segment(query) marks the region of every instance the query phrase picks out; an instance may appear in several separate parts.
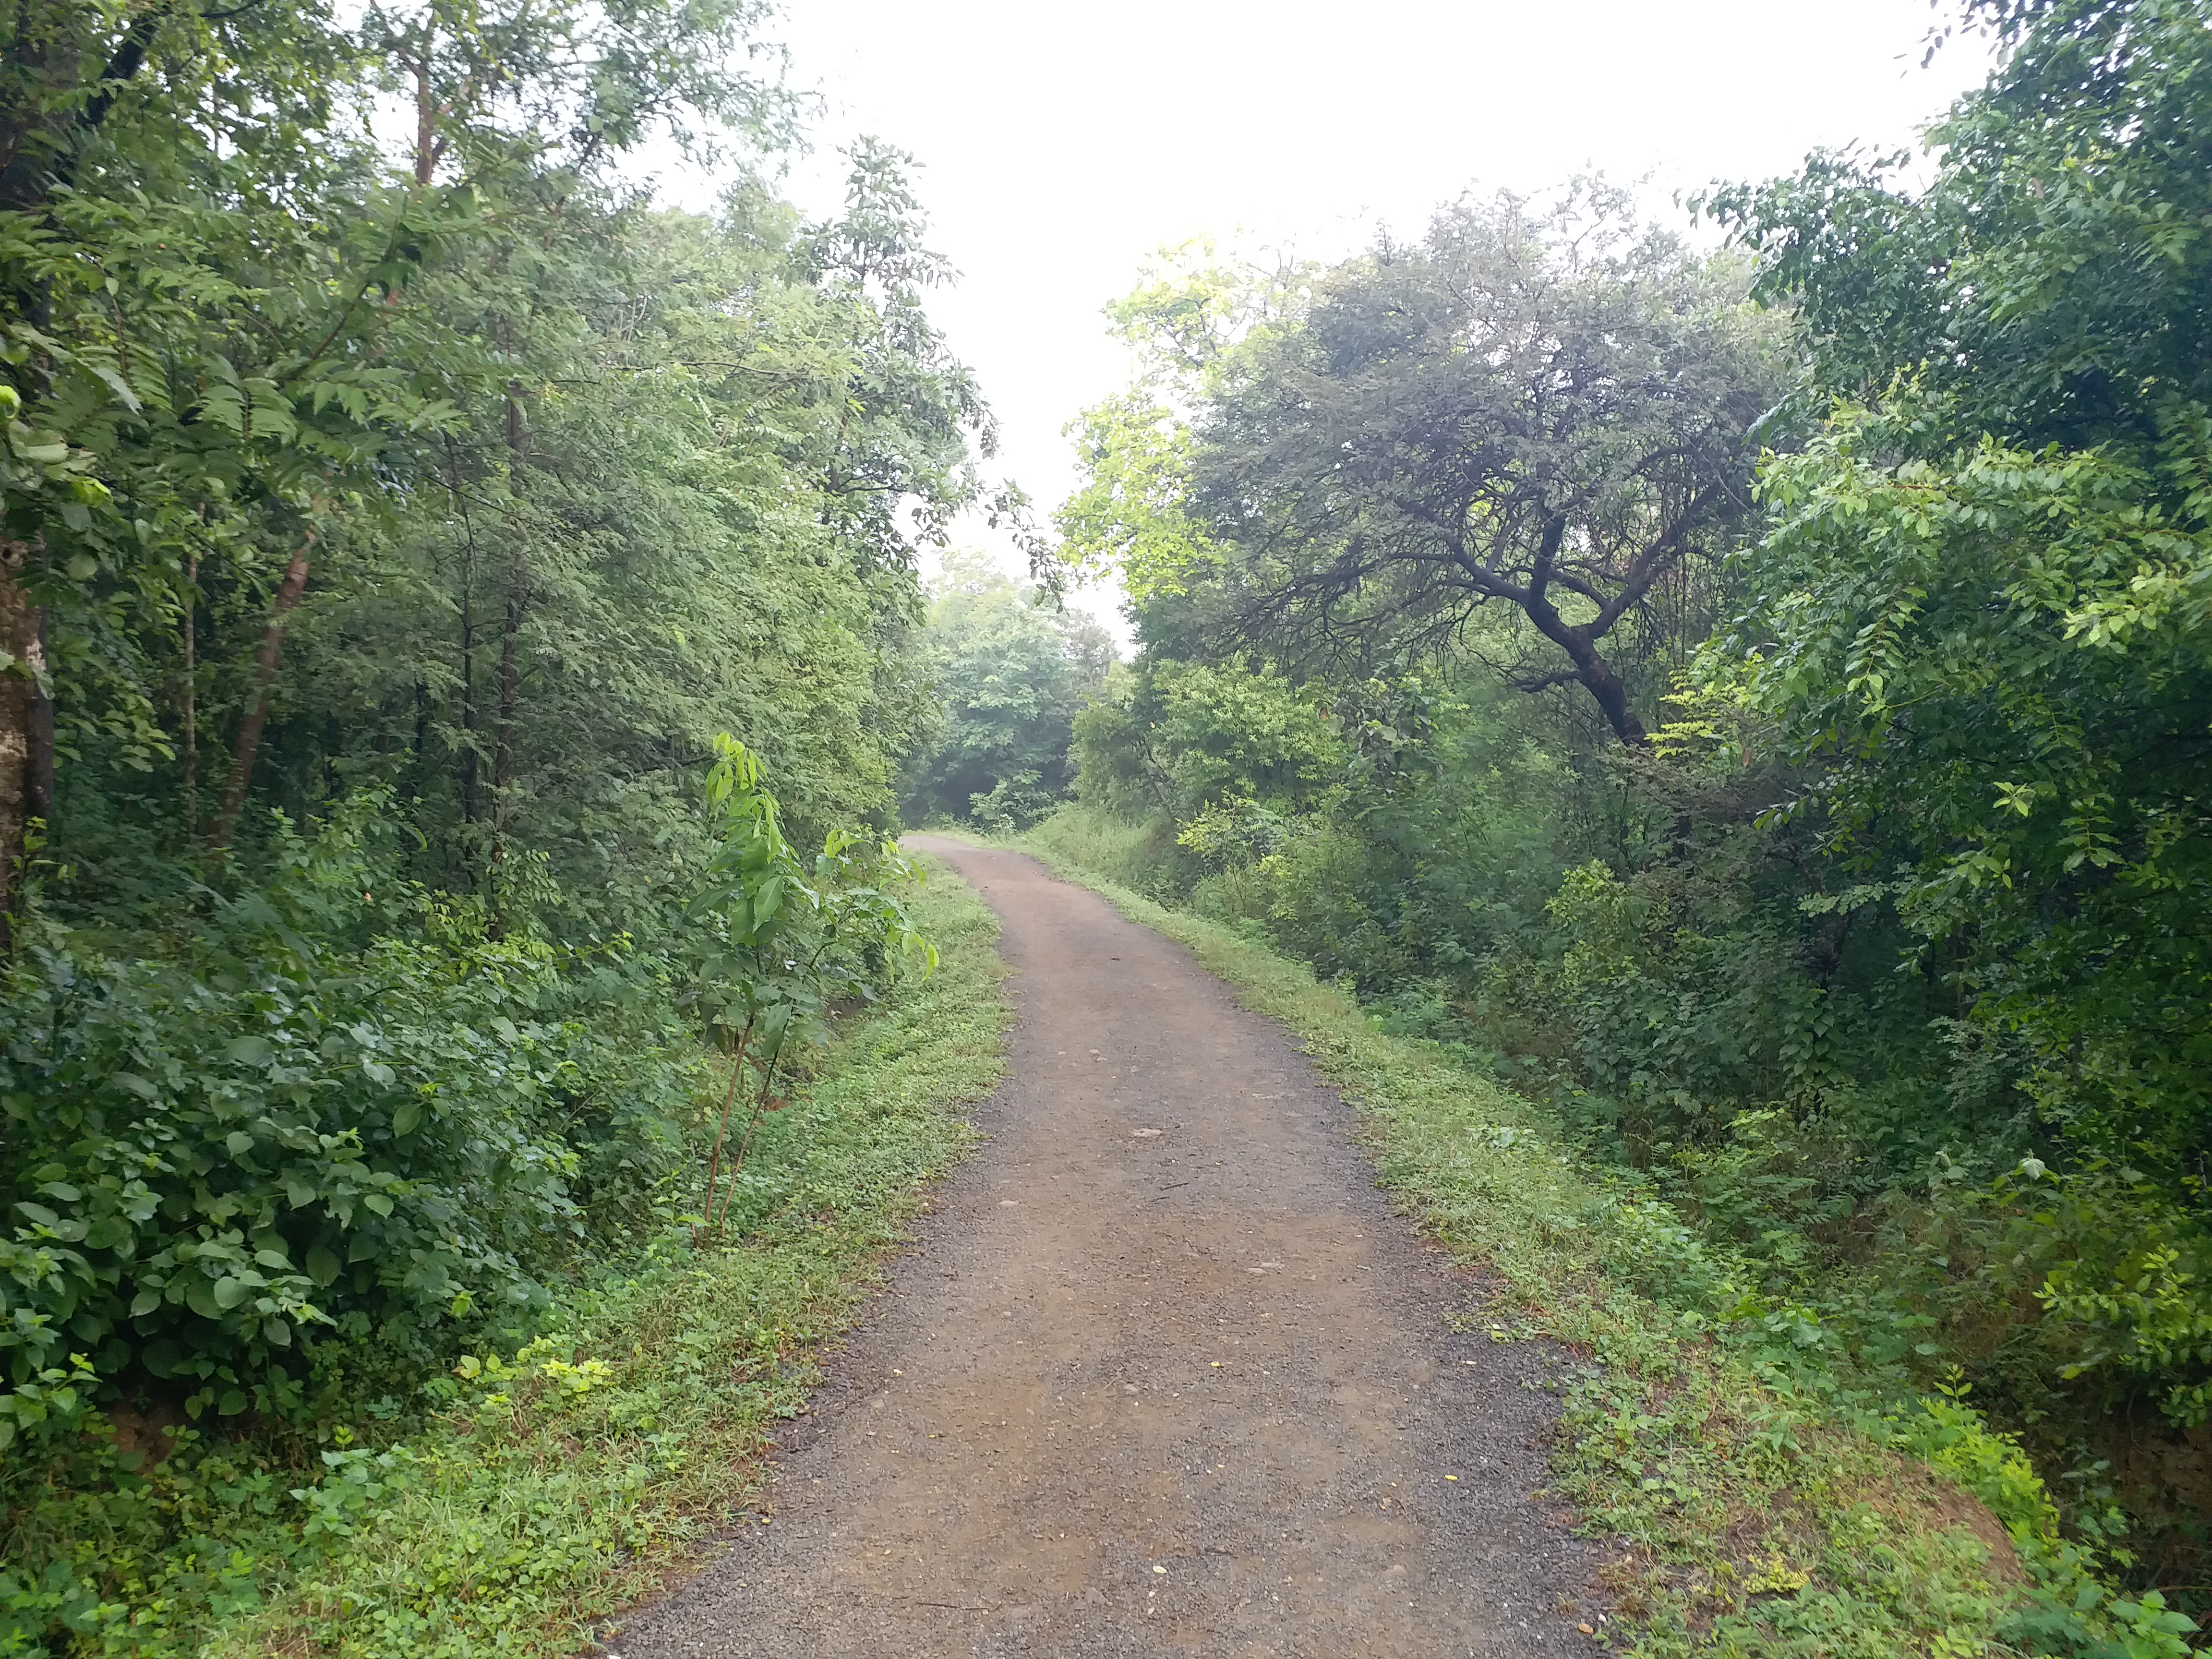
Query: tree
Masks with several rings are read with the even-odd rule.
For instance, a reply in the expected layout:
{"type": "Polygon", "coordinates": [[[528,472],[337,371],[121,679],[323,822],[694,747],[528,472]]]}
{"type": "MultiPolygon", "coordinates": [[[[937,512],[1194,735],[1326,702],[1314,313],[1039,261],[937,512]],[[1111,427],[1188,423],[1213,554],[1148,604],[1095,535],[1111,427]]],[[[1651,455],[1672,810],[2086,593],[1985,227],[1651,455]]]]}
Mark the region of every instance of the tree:
{"type": "Polygon", "coordinates": [[[969,816],[986,798],[1018,799],[1010,811],[1017,819],[1036,815],[1063,795],[1072,776],[1068,750],[1074,716],[1103,690],[1113,644],[1097,623],[1060,609],[1053,599],[996,572],[981,555],[953,555],[934,591],[922,649],[943,716],[933,738],[911,762],[906,810],[910,819],[969,816]]]}
{"type": "Polygon", "coordinates": [[[207,556],[252,569],[283,568],[299,551],[325,491],[340,490],[367,459],[377,418],[413,401],[395,377],[370,365],[367,337],[398,320],[362,300],[391,261],[392,219],[352,189],[361,149],[331,127],[331,95],[350,48],[316,9],[277,4],[204,15],[198,8],[31,5],[10,14],[0,78],[0,338],[16,462],[0,532],[0,615],[9,627],[0,717],[0,884],[13,884],[33,823],[52,811],[54,761],[98,741],[141,766],[167,750],[137,638],[190,612],[179,584],[207,556]]]}
{"type": "Polygon", "coordinates": [[[717,730],[744,730],[778,773],[807,827],[888,815],[898,759],[924,703],[906,650],[919,617],[915,553],[983,490],[975,460],[992,442],[988,411],[923,308],[943,263],[927,252],[903,157],[864,143],[845,212],[808,227],[741,168],[719,227],[649,214],[623,157],[651,132],[744,163],[788,139],[793,102],[753,64],[758,7],[466,7],[417,0],[368,8],[349,32],[297,8],[19,10],[6,64],[14,159],[0,248],[16,285],[1,321],[11,416],[0,593],[0,882],[12,882],[34,824],[84,895],[163,869],[185,887],[204,876],[199,848],[249,860],[269,801],[308,815],[345,789],[385,781],[412,800],[434,878],[481,890],[522,845],[595,862],[586,842],[635,817],[607,804],[696,764],[717,730]],[[415,118],[387,153],[355,114],[394,98],[415,118]]]}
{"type": "Polygon", "coordinates": [[[2081,1183],[2055,1200],[2045,1303],[2085,1328],[2083,1370],[2113,1366],[2157,1380],[2170,1413],[2193,1425],[2212,1412],[2212,1311],[2199,1286],[2212,1255],[2201,1170],[2212,1135],[2212,855],[2204,782],[2212,737],[2212,342],[2203,299],[2212,262],[2202,229],[2212,199],[2202,138],[2212,119],[2212,46],[2199,9],[2145,0],[2009,0],[1972,8],[2011,48],[2003,67],[1930,133],[1942,165],[1924,192],[1907,194],[1876,164],[1819,156],[1797,179],[1717,195],[1717,208],[1761,254],[1763,289],[1802,308],[1817,348],[1807,399],[1834,409],[1805,453],[1769,463],[1760,485],[1776,523],[1741,566],[1752,603],[1701,654],[1705,687],[1742,711],[1799,781],[1778,811],[1826,823],[1828,846],[1899,908],[1952,971],[1980,1030],[2022,1053],[2057,1180],[2081,1183]]]}
{"type": "Polygon", "coordinates": [[[1542,217],[1511,198],[1449,209],[1415,247],[1389,243],[1328,273],[1206,365],[1194,422],[1186,511],[1214,561],[1224,617],[1240,638],[1314,662],[1368,663],[1469,641],[1473,619],[1491,606],[1508,606],[1526,631],[1501,669],[1524,688],[1579,683],[1622,741],[1641,743],[1645,726],[1619,661],[1619,636],[1634,628],[1662,632],[1666,611],[1694,615],[1693,569],[1710,569],[1742,531],[1761,416],[1776,399],[1778,325],[1743,305],[1748,275],[1738,262],[1698,258],[1675,239],[1635,225],[1620,194],[1590,186],[1542,217]]]}

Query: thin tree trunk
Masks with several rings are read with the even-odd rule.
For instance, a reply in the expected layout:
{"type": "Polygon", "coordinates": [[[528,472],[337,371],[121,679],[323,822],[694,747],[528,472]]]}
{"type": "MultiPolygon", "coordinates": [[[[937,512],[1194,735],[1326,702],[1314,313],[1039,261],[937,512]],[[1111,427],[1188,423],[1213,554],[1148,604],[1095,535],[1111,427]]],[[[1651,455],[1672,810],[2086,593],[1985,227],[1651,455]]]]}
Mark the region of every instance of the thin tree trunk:
{"type": "Polygon", "coordinates": [[[518,590],[510,592],[507,602],[501,660],[498,723],[496,733],[493,784],[495,817],[501,822],[505,818],[504,799],[511,781],[514,732],[519,712],[518,635],[526,608],[527,596],[518,590]]]}
{"type": "Polygon", "coordinates": [[[461,808],[465,824],[473,824],[477,819],[477,791],[479,763],[475,737],[477,727],[474,674],[473,562],[471,557],[465,567],[461,611],[462,699],[462,727],[464,735],[460,761],[461,808]]]}
{"type": "MultiPolygon", "coordinates": [[[[518,642],[520,628],[528,603],[518,561],[509,564],[501,658],[498,714],[494,769],[494,815],[495,825],[503,826],[506,816],[505,794],[510,782],[514,729],[519,706],[518,642]]],[[[510,453],[510,492],[523,464],[525,430],[519,384],[510,380],[505,392],[505,440],[510,453]]],[[[499,326],[504,351],[512,362],[514,353],[512,327],[503,318],[499,326]]]]}
{"type": "Polygon", "coordinates": [[[198,552],[196,549],[188,557],[181,641],[183,668],[179,715],[181,727],[183,772],[181,793],[187,835],[197,833],[198,811],[196,690],[196,634],[198,552]]]}
{"type": "Polygon", "coordinates": [[[731,1113],[742,1076],[743,1062],[750,1033],[740,1036],[733,1045],[731,1055],[732,1071],[720,1115],[710,1162],[702,1213],[702,1225],[695,1231],[695,1243],[705,1237],[706,1224],[712,1222],[716,1183],[731,1113]]]}
{"type": "Polygon", "coordinates": [[[242,807],[269,711],[287,618],[301,599],[308,574],[311,537],[293,555],[275,599],[270,619],[265,627],[256,659],[256,693],[236,738],[224,792],[210,836],[210,848],[218,852],[226,848],[242,807]]]}
{"type": "Polygon", "coordinates": [[[42,619],[21,580],[34,551],[30,543],[0,542],[0,646],[9,659],[0,672],[0,947],[10,943],[21,902],[21,875],[33,824],[46,811],[40,781],[40,679],[44,672],[42,619]]]}
{"type": "Polygon", "coordinates": [[[428,186],[433,180],[442,148],[437,139],[437,125],[441,112],[433,98],[430,79],[432,40],[427,32],[420,46],[420,57],[412,67],[416,83],[416,135],[414,160],[414,177],[418,186],[428,186]]]}
{"type": "MultiPolygon", "coordinates": [[[[507,599],[501,656],[499,699],[492,785],[490,865],[496,872],[504,867],[506,850],[506,826],[508,816],[507,796],[512,771],[513,738],[519,702],[518,635],[526,597],[511,587],[507,599]]],[[[493,884],[494,910],[489,928],[493,939],[504,939],[507,918],[505,908],[506,894],[496,879],[493,884]]]]}
{"type": "MultiPolygon", "coordinates": [[[[467,499],[461,488],[457,454],[450,435],[446,439],[447,477],[450,501],[464,528],[459,603],[462,706],[461,710],[462,741],[459,757],[460,805],[465,826],[475,822],[477,769],[475,736],[477,722],[475,702],[473,598],[476,550],[472,520],[467,499]]],[[[461,855],[465,868],[468,860],[467,836],[463,835],[461,855]]]]}
{"type": "MultiPolygon", "coordinates": [[[[52,819],[55,799],[56,781],[56,752],[55,707],[45,683],[34,684],[32,708],[30,771],[27,799],[33,820],[43,823],[52,819]]],[[[47,631],[50,617],[42,608],[35,613],[36,660],[42,672],[51,656],[47,631]]]]}

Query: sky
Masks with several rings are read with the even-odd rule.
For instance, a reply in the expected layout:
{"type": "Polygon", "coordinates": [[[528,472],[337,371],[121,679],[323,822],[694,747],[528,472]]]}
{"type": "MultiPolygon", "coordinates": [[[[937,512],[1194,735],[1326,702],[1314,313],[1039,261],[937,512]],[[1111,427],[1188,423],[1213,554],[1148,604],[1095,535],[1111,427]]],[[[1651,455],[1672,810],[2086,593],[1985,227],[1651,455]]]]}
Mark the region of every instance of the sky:
{"type": "MultiPolygon", "coordinates": [[[[1469,189],[1539,193],[1586,171],[1641,186],[1652,213],[1686,224],[1674,192],[1790,171],[1810,148],[1863,143],[1898,149],[1988,68],[1979,40],[1953,40],[1922,68],[1929,29],[1956,15],[1921,0],[1556,0],[1551,4],[1392,0],[1325,6],[1294,0],[1120,0],[1110,5],[977,0],[796,0],[768,33],[788,45],[793,83],[818,95],[813,151],[788,181],[802,206],[823,213],[842,193],[838,148],[867,132],[914,154],[936,248],[962,273],[931,305],[954,350],[975,369],[1003,429],[998,466],[1048,513],[1076,481],[1065,424],[1127,379],[1128,362],[1100,315],[1155,251],[1205,233],[1332,259],[1367,242],[1379,224],[1415,235],[1435,207],[1469,189]]],[[[962,542],[993,546],[980,522],[962,526],[962,542]]],[[[1112,613],[1109,592],[1088,595],[1085,608],[1112,613]]]]}

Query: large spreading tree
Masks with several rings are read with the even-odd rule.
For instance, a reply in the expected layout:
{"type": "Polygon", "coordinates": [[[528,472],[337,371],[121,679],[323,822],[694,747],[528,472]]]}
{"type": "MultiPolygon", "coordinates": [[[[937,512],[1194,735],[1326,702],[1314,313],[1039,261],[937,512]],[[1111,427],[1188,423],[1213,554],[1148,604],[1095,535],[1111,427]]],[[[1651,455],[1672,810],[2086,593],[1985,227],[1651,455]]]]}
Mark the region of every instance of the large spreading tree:
{"type": "Polygon", "coordinates": [[[1212,297],[1182,289],[1141,300],[1132,319],[1185,362],[1183,423],[1092,418],[1092,487],[1071,507],[1077,549],[1157,546],[1164,538],[1155,478],[1170,466],[1182,473],[1172,509],[1218,627],[1276,653],[1345,667],[1469,644],[1478,619],[1504,611],[1516,625],[1479,631],[1504,673],[1524,688],[1578,684],[1623,742],[1642,743],[1646,717],[1620,661],[1626,636],[1640,630],[1680,641],[1721,557],[1742,538],[1765,417],[1778,400],[1778,324],[1748,307],[1746,265],[1698,254],[1679,239],[1638,224],[1620,193],[1586,186],[1544,215],[1512,198],[1463,202],[1440,215],[1419,244],[1383,243],[1282,295],[1237,337],[1223,340],[1188,325],[1188,313],[1212,297]],[[1146,537],[1113,520],[1145,513],[1146,537]]]}

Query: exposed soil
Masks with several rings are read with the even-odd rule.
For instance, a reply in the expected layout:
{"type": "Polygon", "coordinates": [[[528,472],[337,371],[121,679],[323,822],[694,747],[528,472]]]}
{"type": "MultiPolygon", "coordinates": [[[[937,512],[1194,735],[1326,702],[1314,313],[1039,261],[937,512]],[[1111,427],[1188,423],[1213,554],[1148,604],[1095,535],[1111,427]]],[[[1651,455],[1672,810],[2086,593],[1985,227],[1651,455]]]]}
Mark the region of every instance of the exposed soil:
{"type": "Polygon", "coordinates": [[[977,1114],[990,1139],[947,1185],[809,1413],[784,1435],[766,1512],[696,1580],[629,1620],[607,1644],[627,1659],[1178,1655],[1324,1659],[1588,1653],[1589,1558],[1541,1489],[1563,1353],[1454,1331],[1475,1291],[1393,1210],[1349,1139],[1350,1113],[1273,1023],[1245,1012],[1179,948],[1020,855],[918,836],[908,842],[947,859],[998,911],[1018,1014],[1008,1081],[977,1114]]]}

